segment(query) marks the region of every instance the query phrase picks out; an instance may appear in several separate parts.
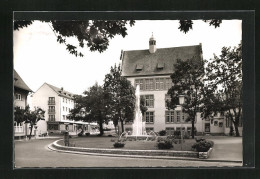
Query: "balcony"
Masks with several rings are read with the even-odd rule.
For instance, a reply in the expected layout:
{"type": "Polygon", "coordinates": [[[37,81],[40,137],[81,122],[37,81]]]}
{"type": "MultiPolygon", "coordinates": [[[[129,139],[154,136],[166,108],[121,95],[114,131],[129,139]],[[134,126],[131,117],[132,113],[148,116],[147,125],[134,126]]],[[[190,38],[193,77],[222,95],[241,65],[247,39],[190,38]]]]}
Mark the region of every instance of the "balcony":
{"type": "Polygon", "coordinates": [[[55,101],[51,100],[48,100],[48,105],[55,105],[55,101]]]}
{"type": "Polygon", "coordinates": [[[54,118],[48,118],[48,121],[53,122],[55,122],[56,119],[54,118]]]}
{"type": "Polygon", "coordinates": [[[48,113],[51,114],[55,114],[55,109],[48,109],[48,113]]]}

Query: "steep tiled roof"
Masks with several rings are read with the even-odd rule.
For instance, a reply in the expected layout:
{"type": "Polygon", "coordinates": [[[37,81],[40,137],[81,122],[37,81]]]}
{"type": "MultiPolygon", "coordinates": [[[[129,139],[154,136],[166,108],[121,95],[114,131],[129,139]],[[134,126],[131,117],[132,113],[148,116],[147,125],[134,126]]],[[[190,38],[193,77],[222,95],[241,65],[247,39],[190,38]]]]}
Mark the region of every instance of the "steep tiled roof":
{"type": "Polygon", "coordinates": [[[132,76],[139,76],[160,75],[169,74],[173,73],[174,69],[174,65],[177,61],[177,59],[181,59],[184,60],[193,58],[196,59],[201,59],[202,50],[201,49],[201,45],[195,45],[193,46],[188,46],[168,48],[158,48],[155,53],[150,53],[148,49],[146,50],[139,50],[125,51],[123,52],[122,61],[122,75],[127,77],[132,76]]]}
{"type": "Polygon", "coordinates": [[[26,84],[19,75],[16,71],[15,69],[14,72],[14,87],[19,88],[25,90],[29,92],[33,92],[32,91],[26,84]]]}
{"type": "Polygon", "coordinates": [[[46,83],[49,87],[53,89],[57,94],[68,98],[71,98],[75,95],[73,93],[69,92],[55,86],[51,85],[47,83],[46,83]]]}

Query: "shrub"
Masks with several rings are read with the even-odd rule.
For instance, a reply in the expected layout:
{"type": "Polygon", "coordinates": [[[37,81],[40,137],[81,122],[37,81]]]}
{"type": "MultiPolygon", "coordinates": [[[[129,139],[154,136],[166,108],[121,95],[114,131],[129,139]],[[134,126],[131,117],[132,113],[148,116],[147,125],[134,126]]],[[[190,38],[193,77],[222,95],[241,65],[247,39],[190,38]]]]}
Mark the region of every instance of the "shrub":
{"type": "Polygon", "coordinates": [[[116,142],[113,144],[115,148],[123,148],[125,145],[125,143],[121,142],[117,141],[119,142],[116,142]]]}
{"type": "Polygon", "coordinates": [[[181,131],[174,131],[174,138],[176,139],[180,139],[181,137],[181,131]]]}
{"type": "Polygon", "coordinates": [[[213,148],[214,142],[212,141],[206,141],[205,139],[203,140],[199,140],[201,141],[197,142],[194,144],[192,146],[193,149],[196,149],[197,152],[207,152],[212,146],[213,148]]]}
{"type": "Polygon", "coordinates": [[[205,141],[205,138],[195,138],[196,142],[205,141]]]}
{"type": "Polygon", "coordinates": [[[163,130],[159,131],[159,133],[160,136],[165,136],[167,132],[165,131],[167,130],[163,130]]]}
{"type": "Polygon", "coordinates": [[[90,136],[90,133],[86,132],[88,133],[85,133],[86,136],[90,136]]]}
{"type": "Polygon", "coordinates": [[[79,132],[81,133],[78,133],[78,137],[82,137],[83,136],[83,132],[79,132]]]}
{"type": "Polygon", "coordinates": [[[169,149],[173,148],[172,141],[173,140],[165,139],[163,140],[159,140],[161,141],[157,142],[157,145],[158,149],[169,149]]]}

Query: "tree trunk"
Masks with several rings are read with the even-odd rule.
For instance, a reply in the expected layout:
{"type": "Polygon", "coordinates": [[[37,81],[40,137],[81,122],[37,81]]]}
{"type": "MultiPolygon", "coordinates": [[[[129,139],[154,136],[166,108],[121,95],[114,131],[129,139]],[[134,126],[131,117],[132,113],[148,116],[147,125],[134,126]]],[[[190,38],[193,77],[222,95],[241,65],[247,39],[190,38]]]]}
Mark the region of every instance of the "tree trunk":
{"type": "Polygon", "coordinates": [[[194,139],[194,119],[192,119],[192,139],[194,139]]]}
{"type": "Polygon", "coordinates": [[[237,120],[234,124],[236,135],[236,137],[239,137],[240,136],[238,128],[238,124],[237,120]]]}
{"type": "Polygon", "coordinates": [[[100,134],[98,135],[102,136],[104,133],[103,128],[103,124],[101,119],[99,123],[100,130],[100,134]]]}
{"type": "Polygon", "coordinates": [[[31,125],[30,129],[29,140],[31,139],[32,132],[33,126],[34,125],[30,124],[31,125]]]}
{"type": "Polygon", "coordinates": [[[121,123],[122,133],[124,132],[124,127],[123,120],[120,119],[121,123]]]}

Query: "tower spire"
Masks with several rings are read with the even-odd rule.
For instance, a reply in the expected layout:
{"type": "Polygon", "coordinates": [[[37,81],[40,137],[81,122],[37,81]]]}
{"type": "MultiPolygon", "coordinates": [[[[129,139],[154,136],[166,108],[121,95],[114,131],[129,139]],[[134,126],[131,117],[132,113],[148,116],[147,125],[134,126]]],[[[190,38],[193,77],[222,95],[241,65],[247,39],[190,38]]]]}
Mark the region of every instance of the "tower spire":
{"type": "Polygon", "coordinates": [[[151,53],[155,53],[156,51],[156,41],[153,35],[153,31],[152,34],[152,35],[150,39],[149,40],[149,52],[151,53]]]}

